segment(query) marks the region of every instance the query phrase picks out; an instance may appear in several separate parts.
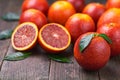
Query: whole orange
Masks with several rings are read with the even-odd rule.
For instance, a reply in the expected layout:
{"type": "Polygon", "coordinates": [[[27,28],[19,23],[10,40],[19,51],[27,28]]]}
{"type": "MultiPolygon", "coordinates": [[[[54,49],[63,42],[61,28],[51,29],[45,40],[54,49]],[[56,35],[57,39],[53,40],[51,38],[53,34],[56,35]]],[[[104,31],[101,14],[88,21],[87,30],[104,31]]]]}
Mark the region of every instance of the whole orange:
{"type": "Polygon", "coordinates": [[[109,24],[105,24],[99,27],[97,31],[97,32],[102,33],[103,33],[109,36],[112,41],[112,44],[110,45],[111,49],[111,56],[116,56],[120,54],[120,24],[114,23],[107,23],[109,24]]]}
{"type": "Polygon", "coordinates": [[[104,24],[107,24],[113,22],[111,23],[116,23],[120,24],[120,9],[118,8],[112,8],[110,9],[109,9],[102,14],[99,19],[97,25],[97,27],[99,27],[104,24]]]}
{"type": "Polygon", "coordinates": [[[106,9],[104,5],[100,3],[97,3],[93,2],[95,3],[90,3],[85,6],[82,12],[89,15],[90,15],[93,19],[96,24],[100,16],[104,13],[106,9]]]}
{"type": "Polygon", "coordinates": [[[35,9],[39,10],[45,14],[47,14],[49,6],[48,2],[45,0],[24,0],[22,6],[22,12],[23,12],[28,9],[35,9]]]}
{"type": "Polygon", "coordinates": [[[48,18],[49,22],[53,22],[58,23],[64,25],[68,18],[75,13],[76,13],[76,12],[73,6],[71,6],[73,5],[66,1],[57,1],[52,4],[51,5],[48,11],[48,18]]]}
{"type": "MultiPolygon", "coordinates": [[[[75,43],[74,48],[74,56],[78,63],[81,67],[87,70],[94,71],[94,70],[98,70],[105,66],[105,65],[108,61],[110,57],[110,47],[108,43],[103,38],[99,36],[98,35],[97,37],[98,33],[87,33],[83,34],[80,36],[79,37],[75,43]],[[81,52],[80,50],[80,46],[79,46],[83,39],[84,38],[89,36],[87,35],[92,35],[90,34],[94,34],[97,36],[93,36],[93,37],[87,47],[81,52]]],[[[88,41],[87,39],[86,42],[88,41]]]]}
{"type": "Polygon", "coordinates": [[[25,11],[21,14],[20,18],[19,23],[28,22],[32,22],[36,24],[39,29],[44,25],[47,23],[47,19],[45,15],[40,11],[35,9],[29,9],[25,11]]]}
{"type": "Polygon", "coordinates": [[[82,12],[83,9],[85,5],[85,0],[66,0],[69,2],[75,7],[77,13],[78,12],[82,12]]]}
{"type": "Polygon", "coordinates": [[[106,5],[106,7],[107,9],[112,8],[120,8],[120,0],[107,0],[106,5]]]}
{"type": "Polygon", "coordinates": [[[93,20],[89,15],[80,13],[77,13],[75,14],[70,17],[69,18],[66,23],[65,26],[70,33],[71,34],[72,42],[74,43],[80,35],[87,32],[91,32],[95,31],[95,24],[93,20]]]}

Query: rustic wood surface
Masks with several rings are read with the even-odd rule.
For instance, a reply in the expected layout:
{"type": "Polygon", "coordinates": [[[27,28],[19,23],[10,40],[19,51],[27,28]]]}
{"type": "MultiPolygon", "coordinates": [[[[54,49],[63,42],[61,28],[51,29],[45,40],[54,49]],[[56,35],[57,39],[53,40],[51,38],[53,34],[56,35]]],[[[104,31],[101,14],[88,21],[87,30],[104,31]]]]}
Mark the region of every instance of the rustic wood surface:
{"type": "MultiPolygon", "coordinates": [[[[70,59],[71,57],[72,63],[61,63],[53,61],[48,58],[45,53],[40,47],[38,44],[32,51],[34,53],[28,58],[24,60],[18,61],[3,61],[3,59],[6,55],[14,53],[15,51],[12,47],[10,38],[6,40],[0,40],[0,80],[120,80],[120,56],[115,57],[110,59],[110,60],[105,67],[98,71],[94,72],[89,72],[84,70],[78,65],[73,56],[73,55],[72,51],[67,52],[71,55],[69,55],[70,59]]],[[[23,1],[24,0],[0,0],[0,16],[8,12],[14,12],[18,14],[22,13],[21,12],[21,5],[23,1]]],[[[18,22],[17,21],[11,22],[7,22],[0,19],[0,31],[7,29],[13,29],[17,26],[18,22]]],[[[90,2],[97,1],[99,0],[87,0],[87,2],[90,2]]],[[[102,0],[99,2],[104,3],[105,0],[102,0]]],[[[49,0],[50,3],[55,0],[49,0]]]]}

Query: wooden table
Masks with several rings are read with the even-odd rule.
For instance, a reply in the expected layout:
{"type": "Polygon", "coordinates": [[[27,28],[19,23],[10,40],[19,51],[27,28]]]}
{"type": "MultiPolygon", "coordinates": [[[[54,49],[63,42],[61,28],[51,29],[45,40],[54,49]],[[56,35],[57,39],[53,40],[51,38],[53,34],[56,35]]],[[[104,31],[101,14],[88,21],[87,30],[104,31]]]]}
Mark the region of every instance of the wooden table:
{"type": "MultiPolygon", "coordinates": [[[[73,62],[74,63],[62,63],[56,62],[52,60],[49,59],[44,53],[41,49],[40,46],[38,46],[33,50],[33,54],[28,58],[20,61],[3,61],[3,59],[6,55],[11,54],[15,52],[16,51],[12,48],[10,39],[6,39],[8,40],[0,40],[0,80],[120,80],[120,56],[115,57],[110,59],[110,60],[105,67],[98,71],[94,72],[89,72],[84,70],[78,65],[73,56],[73,54],[71,51],[70,54],[71,56],[70,57],[73,62]]],[[[20,8],[23,1],[24,0],[0,0],[0,16],[8,12],[14,12],[18,14],[22,13],[20,8]]],[[[13,29],[17,26],[18,22],[7,22],[0,19],[0,31],[7,29],[13,29]]],[[[92,1],[93,0],[89,0],[88,2],[92,1]]],[[[50,0],[48,1],[51,2],[50,0]]],[[[101,2],[103,2],[102,0],[101,2]]]]}

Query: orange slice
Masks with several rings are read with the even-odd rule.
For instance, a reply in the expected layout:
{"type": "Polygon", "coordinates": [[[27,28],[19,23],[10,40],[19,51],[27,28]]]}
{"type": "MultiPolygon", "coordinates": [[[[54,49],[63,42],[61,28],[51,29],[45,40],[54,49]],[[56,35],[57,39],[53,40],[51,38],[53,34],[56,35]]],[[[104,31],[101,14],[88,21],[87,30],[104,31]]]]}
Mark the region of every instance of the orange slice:
{"type": "Polygon", "coordinates": [[[36,25],[34,23],[30,22],[25,22],[21,24],[16,27],[12,35],[12,38],[11,39],[13,48],[20,51],[23,51],[31,49],[35,44],[37,41],[38,33],[38,29],[36,25]]]}
{"type": "Polygon", "coordinates": [[[39,43],[43,48],[44,49],[47,51],[54,53],[60,52],[66,50],[64,49],[68,48],[71,42],[71,37],[69,33],[65,27],[59,24],[55,23],[51,23],[44,25],[40,30],[38,34],[38,37],[39,43]]]}

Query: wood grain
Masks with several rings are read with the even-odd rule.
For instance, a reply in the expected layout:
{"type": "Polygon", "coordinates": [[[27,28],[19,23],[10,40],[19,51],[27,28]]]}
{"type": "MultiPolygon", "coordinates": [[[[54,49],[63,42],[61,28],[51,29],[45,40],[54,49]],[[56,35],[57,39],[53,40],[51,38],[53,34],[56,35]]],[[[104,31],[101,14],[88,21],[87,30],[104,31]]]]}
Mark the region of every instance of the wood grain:
{"type": "Polygon", "coordinates": [[[70,55],[67,57],[70,57],[72,62],[73,63],[60,63],[53,61],[51,61],[50,70],[49,80],[99,80],[99,77],[98,72],[90,72],[86,71],[79,65],[78,64],[74,58],[73,55],[73,45],[71,45],[66,52],[67,55],[70,55]]]}
{"type": "Polygon", "coordinates": [[[71,58],[73,62],[74,63],[60,63],[52,61],[51,62],[50,73],[49,80],[99,80],[98,72],[89,72],[84,70],[80,67],[76,61],[76,60],[73,59],[75,58],[71,58]]]}
{"type": "MultiPolygon", "coordinates": [[[[49,59],[45,56],[47,55],[42,54],[45,52],[41,52],[41,48],[36,48],[38,49],[35,49],[32,51],[33,53],[30,57],[24,60],[18,61],[4,61],[2,67],[0,75],[0,78],[3,80],[48,80],[49,70],[49,59]]],[[[8,54],[6,55],[11,54],[15,52],[17,52],[11,47],[13,46],[10,46],[8,52],[6,53],[8,54]]]]}
{"type": "MultiPolygon", "coordinates": [[[[29,58],[19,61],[3,61],[4,56],[11,54],[15,52],[16,52],[12,47],[10,40],[11,39],[6,39],[8,40],[0,40],[0,69],[1,67],[0,74],[0,80],[120,80],[120,56],[115,57],[111,58],[109,62],[103,68],[98,71],[94,72],[90,72],[86,71],[80,66],[78,64],[74,58],[73,55],[73,46],[69,46],[71,47],[65,52],[63,54],[67,55],[72,61],[72,63],[61,63],[50,60],[47,56],[45,51],[41,49],[42,48],[38,45],[36,45],[34,49],[31,50],[32,54],[33,53],[29,58]]],[[[24,0],[0,0],[0,16],[8,12],[14,12],[18,14],[22,13],[21,12],[21,5],[23,1],[24,0]]],[[[7,22],[0,19],[0,31],[7,29],[14,29],[18,24],[18,22],[7,22]]],[[[86,0],[87,3],[95,1],[96,2],[106,3],[104,2],[107,0],[100,0],[102,1],[94,0],[86,0]]],[[[56,0],[48,0],[50,4],[56,0]]]]}
{"type": "MultiPolygon", "coordinates": [[[[6,13],[9,12],[16,12],[16,13],[20,11],[18,9],[19,7],[12,7],[12,5],[18,5],[19,6],[20,5],[20,1],[18,4],[18,2],[14,3],[12,1],[8,0],[7,2],[3,0],[0,0],[0,17],[6,13]]],[[[10,39],[6,39],[8,40],[0,40],[0,68],[2,64],[2,61],[7,52],[8,48],[10,44],[10,39]]],[[[17,22],[9,22],[3,21],[1,18],[0,20],[0,31],[7,30],[8,29],[12,29],[16,26],[17,22]]],[[[12,0],[14,1],[16,0],[12,0]]]]}
{"type": "MultiPolygon", "coordinates": [[[[30,57],[24,60],[20,61],[14,61],[12,62],[8,61],[4,61],[2,62],[3,59],[5,55],[11,54],[15,52],[16,51],[12,48],[11,43],[9,38],[8,40],[6,40],[0,41],[0,65],[2,66],[1,69],[0,76],[0,80],[48,80],[49,68],[49,60],[43,53],[45,52],[41,52],[41,50],[40,46],[39,46],[32,51],[33,53],[34,54],[30,57]]],[[[21,10],[21,5],[23,0],[18,0],[20,1],[14,0],[8,0],[7,2],[4,0],[0,0],[0,16],[8,12],[14,12],[18,14],[20,14],[21,10]]],[[[12,29],[10,28],[14,29],[18,24],[18,22],[8,22],[1,20],[0,21],[1,25],[0,30],[1,31],[5,29],[12,29]]]]}
{"type": "Polygon", "coordinates": [[[99,73],[100,73],[100,80],[120,80],[120,56],[118,56],[110,58],[110,60],[106,66],[102,69],[101,69],[99,73]]]}

